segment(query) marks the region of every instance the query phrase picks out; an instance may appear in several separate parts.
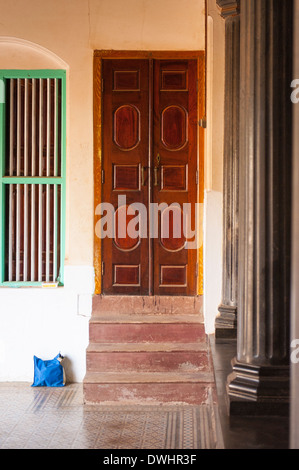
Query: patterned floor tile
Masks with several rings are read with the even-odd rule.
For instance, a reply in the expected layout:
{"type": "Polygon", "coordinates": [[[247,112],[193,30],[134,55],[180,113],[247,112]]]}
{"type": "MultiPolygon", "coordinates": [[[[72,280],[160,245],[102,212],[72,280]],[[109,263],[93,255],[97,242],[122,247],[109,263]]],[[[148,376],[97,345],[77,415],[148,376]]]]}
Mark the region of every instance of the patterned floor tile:
{"type": "Polygon", "coordinates": [[[133,406],[122,406],[118,405],[100,406],[83,405],[82,384],[71,384],[61,388],[33,388],[28,384],[0,383],[0,448],[5,449],[209,449],[222,448],[223,445],[218,423],[218,409],[213,403],[199,406],[133,406]]]}

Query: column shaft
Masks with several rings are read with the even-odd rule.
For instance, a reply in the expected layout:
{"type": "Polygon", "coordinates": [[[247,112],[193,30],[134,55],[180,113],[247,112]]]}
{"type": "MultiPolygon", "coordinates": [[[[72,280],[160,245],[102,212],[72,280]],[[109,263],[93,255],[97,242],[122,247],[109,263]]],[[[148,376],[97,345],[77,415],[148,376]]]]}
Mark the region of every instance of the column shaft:
{"type": "Polygon", "coordinates": [[[229,2],[231,7],[228,11],[228,2],[222,3],[222,14],[225,18],[225,111],[223,185],[223,256],[222,279],[222,300],[218,309],[220,314],[216,317],[215,328],[215,334],[216,340],[225,338],[236,338],[237,332],[237,309],[238,287],[238,223],[239,187],[238,183],[239,173],[239,99],[240,77],[240,27],[239,2],[229,2]]]}
{"type": "Polygon", "coordinates": [[[290,249],[291,181],[292,155],[292,112],[290,96],[290,85],[292,78],[292,2],[277,0],[241,0],[241,11],[240,123],[239,212],[238,317],[237,356],[233,363],[233,372],[227,381],[231,412],[286,413],[288,409],[289,391],[290,249]]]}

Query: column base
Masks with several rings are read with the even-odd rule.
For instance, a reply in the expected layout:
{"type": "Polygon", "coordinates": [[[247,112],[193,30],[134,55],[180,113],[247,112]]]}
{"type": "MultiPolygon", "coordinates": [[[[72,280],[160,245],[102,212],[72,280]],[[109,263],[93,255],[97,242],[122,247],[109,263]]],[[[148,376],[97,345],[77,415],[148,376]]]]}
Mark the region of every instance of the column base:
{"type": "Polygon", "coordinates": [[[218,308],[220,315],[216,317],[215,324],[215,339],[216,341],[224,339],[237,339],[237,307],[233,306],[221,305],[218,308]]]}
{"type": "Polygon", "coordinates": [[[229,412],[230,415],[234,415],[285,416],[289,414],[290,375],[290,370],[289,366],[259,366],[238,362],[235,357],[232,362],[233,372],[228,376],[227,387],[227,393],[229,412]]]}

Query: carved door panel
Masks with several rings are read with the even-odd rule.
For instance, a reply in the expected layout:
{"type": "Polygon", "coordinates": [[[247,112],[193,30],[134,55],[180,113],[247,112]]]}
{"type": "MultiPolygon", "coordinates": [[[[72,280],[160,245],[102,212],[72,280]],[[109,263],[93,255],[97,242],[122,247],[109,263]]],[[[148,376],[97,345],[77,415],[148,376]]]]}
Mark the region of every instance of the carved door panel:
{"type": "Polygon", "coordinates": [[[115,210],[113,238],[106,236],[102,242],[102,290],[104,294],[161,295],[196,295],[196,273],[197,249],[187,249],[187,231],[195,229],[195,205],[197,198],[197,60],[110,59],[102,60],[103,91],[102,144],[102,201],[111,204],[115,210]],[[131,204],[140,204],[146,209],[144,213],[133,212],[131,204]],[[182,211],[189,202],[191,212],[182,211]]]}
{"type": "Polygon", "coordinates": [[[159,213],[159,236],[154,239],[154,292],[158,295],[196,295],[196,281],[197,249],[187,249],[188,240],[192,239],[191,232],[195,230],[195,204],[197,200],[197,132],[198,127],[197,116],[197,64],[195,60],[183,61],[155,60],[154,65],[154,141],[153,160],[154,182],[153,200],[162,207],[159,213]]]}
{"type": "MultiPolygon", "coordinates": [[[[149,125],[149,64],[147,60],[104,60],[103,66],[103,201],[112,204],[115,210],[115,232],[113,238],[106,236],[102,241],[103,277],[103,292],[109,294],[124,294],[147,295],[149,286],[149,275],[148,268],[149,248],[148,239],[137,236],[129,236],[130,232],[126,230],[130,222],[134,225],[135,214],[127,214],[127,207],[133,203],[140,203],[148,208],[148,188],[145,182],[145,172],[148,165],[149,125]]],[[[135,230],[138,231],[138,223],[135,230]]]]}

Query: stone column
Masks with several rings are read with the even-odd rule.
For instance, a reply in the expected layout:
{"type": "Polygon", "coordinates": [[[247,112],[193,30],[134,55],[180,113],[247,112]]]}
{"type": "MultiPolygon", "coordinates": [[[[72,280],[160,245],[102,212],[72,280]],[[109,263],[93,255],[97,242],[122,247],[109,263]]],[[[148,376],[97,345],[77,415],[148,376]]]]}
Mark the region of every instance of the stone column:
{"type": "Polygon", "coordinates": [[[228,380],[228,394],[231,414],[288,414],[289,402],[290,296],[290,237],[292,154],[292,104],[290,98],[290,86],[292,79],[292,1],[278,0],[240,0],[240,56],[241,60],[240,79],[240,114],[239,221],[239,264],[237,357],[233,361],[233,371],[228,380]]]}
{"type": "Polygon", "coordinates": [[[240,61],[240,28],[239,1],[217,0],[221,15],[225,20],[225,113],[223,182],[223,257],[222,280],[222,298],[215,324],[215,337],[217,342],[219,339],[236,338],[237,332],[237,314],[238,260],[238,208],[239,146],[239,115],[240,61]]]}
{"type": "MultiPolygon", "coordinates": [[[[291,294],[291,394],[290,423],[290,449],[299,449],[299,356],[298,352],[299,340],[299,293],[298,289],[299,281],[299,135],[298,131],[299,127],[299,107],[298,92],[296,92],[293,108],[293,197],[292,220],[292,271],[291,294]]],[[[299,0],[295,0],[294,29],[294,58],[293,79],[299,79],[299,0]]],[[[299,86],[296,86],[297,91],[299,86]]]]}

